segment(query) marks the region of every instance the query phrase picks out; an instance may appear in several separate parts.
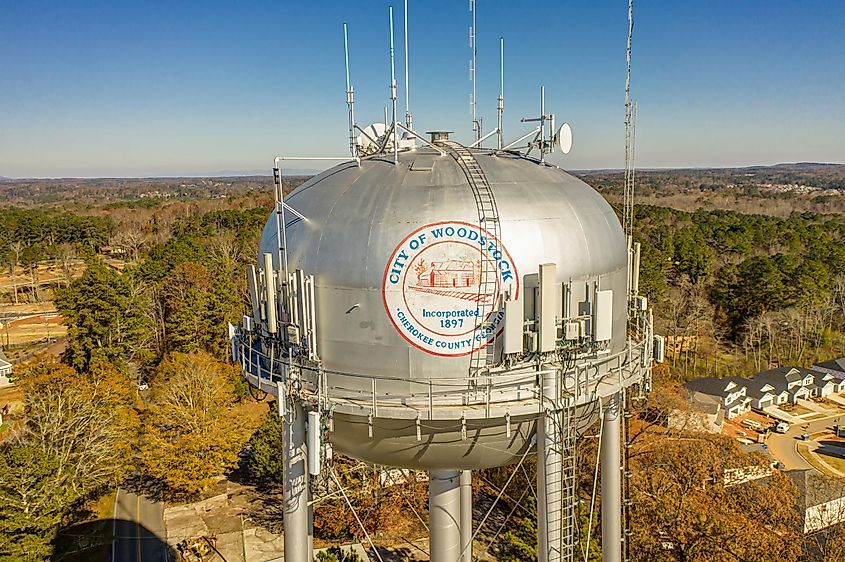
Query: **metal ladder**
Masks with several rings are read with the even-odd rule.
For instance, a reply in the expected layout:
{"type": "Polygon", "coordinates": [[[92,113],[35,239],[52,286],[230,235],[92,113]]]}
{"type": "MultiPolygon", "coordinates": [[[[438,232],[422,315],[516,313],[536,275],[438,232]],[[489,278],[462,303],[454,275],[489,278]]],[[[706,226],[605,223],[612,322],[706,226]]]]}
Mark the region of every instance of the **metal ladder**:
{"type": "Polygon", "coordinates": [[[576,457],[577,419],[574,403],[571,399],[565,401],[560,413],[561,425],[560,429],[561,433],[561,525],[562,532],[561,541],[562,550],[560,560],[564,562],[575,562],[580,531],[576,511],[576,505],[578,501],[576,474],[577,461],[576,457]]]}
{"type": "MultiPolygon", "coordinates": [[[[473,154],[467,147],[453,141],[442,141],[438,144],[444,147],[460,166],[466,177],[476,203],[479,227],[494,237],[497,246],[501,244],[501,232],[499,216],[495,199],[490,185],[482,168],[473,154]]],[[[499,308],[498,279],[498,271],[495,264],[489,264],[483,252],[480,267],[480,281],[476,308],[479,321],[476,325],[473,335],[474,342],[485,326],[490,326],[488,316],[499,308]]],[[[477,375],[482,371],[495,362],[495,352],[497,335],[495,332],[485,349],[474,349],[470,357],[469,376],[477,375]]]]}

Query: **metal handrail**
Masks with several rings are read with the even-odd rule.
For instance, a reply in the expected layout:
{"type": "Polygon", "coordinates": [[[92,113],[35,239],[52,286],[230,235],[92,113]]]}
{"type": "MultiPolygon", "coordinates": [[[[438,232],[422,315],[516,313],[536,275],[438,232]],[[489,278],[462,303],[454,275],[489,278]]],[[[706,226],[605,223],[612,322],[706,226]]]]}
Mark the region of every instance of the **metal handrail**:
{"type": "MultiPolygon", "coordinates": [[[[368,410],[377,416],[379,408],[399,408],[419,411],[428,409],[431,417],[435,408],[452,408],[459,407],[489,411],[491,406],[516,403],[535,404],[543,399],[541,391],[543,378],[552,372],[561,379],[558,387],[575,398],[576,404],[595,400],[598,387],[603,383],[615,383],[622,387],[632,378],[638,377],[642,370],[640,360],[648,342],[641,340],[623,350],[595,360],[577,364],[565,371],[553,368],[536,371],[526,370],[520,372],[469,378],[408,379],[367,374],[324,371],[331,376],[318,378],[325,381],[324,395],[329,402],[368,410]],[[379,391],[379,384],[402,383],[420,391],[398,393],[379,391]],[[361,381],[359,386],[339,384],[338,377],[361,381]]],[[[238,339],[238,357],[243,373],[254,379],[259,389],[274,391],[279,383],[285,383],[280,367],[289,365],[285,360],[269,357],[242,339],[238,339]]],[[[317,375],[319,370],[300,367],[304,372],[317,375]]],[[[521,369],[529,369],[531,365],[524,365],[521,369]]]]}

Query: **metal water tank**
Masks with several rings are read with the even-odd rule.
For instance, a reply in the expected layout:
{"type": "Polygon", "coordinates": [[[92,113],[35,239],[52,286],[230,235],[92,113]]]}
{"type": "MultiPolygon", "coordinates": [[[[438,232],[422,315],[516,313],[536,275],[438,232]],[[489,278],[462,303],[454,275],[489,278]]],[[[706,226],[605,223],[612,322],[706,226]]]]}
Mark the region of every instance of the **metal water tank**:
{"type": "MultiPolygon", "coordinates": [[[[541,409],[535,360],[472,373],[473,354],[486,353],[478,347],[501,345],[502,315],[491,309],[484,335],[475,330],[481,260],[497,272],[491,299],[500,302],[506,294],[521,301],[528,325],[537,314],[537,277],[541,264],[556,264],[558,322],[566,316],[584,318],[583,330],[591,330],[596,297],[612,295],[612,336],[595,357],[571,357],[572,363],[618,354],[626,347],[626,241],[612,207],[589,185],[558,168],[506,152],[471,149],[469,158],[478,166],[494,196],[500,230],[496,235],[480,226],[482,203],[462,160],[425,148],[399,153],[396,165],[389,155],[348,162],[325,171],[294,190],[284,201],[301,216],[286,212],[285,243],[289,271],[300,269],[313,277],[316,308],[316,340],[329,398],[336,402],[330,439],[336,450],[372,463],[422,469],[472,469],[513,463],[530,444],[541,409]]],[[[260,241],[260,254],[271,254],[280,269],[277,215],[272,214],[260,241]]],[[[599,365],[591,375],[597,382],[606,366],[599,365]]],[[[596,400],[594,396],[579,401],[579,409],[596,400]]],[[[494,350],[497,364],[502,363],[501,350],[494,350]]]]}

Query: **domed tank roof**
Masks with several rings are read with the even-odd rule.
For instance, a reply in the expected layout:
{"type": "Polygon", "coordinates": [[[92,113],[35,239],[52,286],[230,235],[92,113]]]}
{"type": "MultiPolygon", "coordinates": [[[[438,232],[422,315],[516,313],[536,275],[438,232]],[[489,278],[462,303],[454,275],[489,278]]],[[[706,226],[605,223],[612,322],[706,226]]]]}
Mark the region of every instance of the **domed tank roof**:
{"type": "MultiPolygon", "coordinates": [[[[412,379],[465,377],[469,363],[468,348],[445,348],[460,345],[447,326],[441,342],[434,323],[457,318],[421,318],[430,312],[408,303],[413,296],[387,290],[397,271],[413,281],[416,290],[467,296],[460,287],[471,284],[472,268],[465,260],[445,258],[434,249],[435,243],[471,246],[478,234],[479,215],[476,200],[462,167],[449,155],[442,156],[429,148],[399,153],[398,165],[390,155],[341,164],[305,182],[284,200],[306,220],[286,213],[289,271],[298,268],[315,277],[320,356],[327,371],[412,379]],[[426,254],[412,255],[414,241],[426,245],[426,254]],[[426,324],[425,335],[414,333],[414,325],[426,324]],[[437,227],[453,234],[438,240],[437,227]]],[[[541,263],[556,263],[558,282],[600,279],[601,287],[614,289],[613,351],[625,346],[626,240],[612,207],[589,185],[556,167],[541,164],[517,155],[472,149],[496,199],[501,235],[486,257],[503,270],[498,282],[521,285],[526,274],[536,274],[541,263]]],[[[275,213],[268,219],[260,243],[260,252],[277,255],[277,230],[275,213]]],[[[476,307],[469,296],[465,306],[456,309],[470,311],[476,307]]]]}

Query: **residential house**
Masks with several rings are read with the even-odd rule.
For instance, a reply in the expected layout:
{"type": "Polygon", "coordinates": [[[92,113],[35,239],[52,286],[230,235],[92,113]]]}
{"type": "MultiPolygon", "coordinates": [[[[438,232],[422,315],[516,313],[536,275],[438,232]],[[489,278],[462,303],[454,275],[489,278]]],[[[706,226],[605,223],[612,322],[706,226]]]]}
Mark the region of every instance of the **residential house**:
{"type": "Polygon", "coordinates": [[[814,383],[810,385],[811,391],[811,395],[817,397],[824,397],[834,393],[839,392],[840,383],[845,383],[845,381],[836,378],[831,374],[819,372],[814,372],[814,383]]]}
{"type": "Polygon", "coordinates": [[[751,407],[756,410],[762,410],[774,405],[779,405],[787,402],[789,398],[789,394],[785,383],[772,383],[755,378],[747,381],[747,394],[751,401],[751,407]]]}
{"type": "Polygon", "coordinates": [[[765,445],[761,443],[752,443],[739,446],[744,453],[754,453],[762,455],[766,458],[769,464],[768,466],[761,466],[757,464],[753,464],[745,467],[733,468],[725,468],[723,473],[724,485],[728,487],[766,478],[772,475],[777,463],[765,445]]]}
{"type": "Polygon", "coordinates": [[[773,386],[779,393],[786,389],[788,396],[788,401],[794,403],[801,399],[810,399],[812,391],[811,386],[814,384],[815,376],[811,370],[792,367],[780,367],[759,373],[753,377],[755,381],[766,382],[773,386]]]}
{"type": "Polygon", "coordinates": [[[810,469],[805,470],[793,470],[785,473],[796,483],[798,491],[798,507],[802,517],[804,533],[812,533],[833,525],[845,522],[845,485],[838,479],[823,476],[810,469]]]}
{"type": "Polygon", "coordinates": [[[737,377],[716,378],[712,377],[704,377],[687,382],[683,385],[688,391],[695,392],[717,398],[724,413],[724,418],[731,419],[748,412],[751,408],[751,400],[747,395],[747,387],[748,379],[737,377]]]}
{"type": "Polygon", "coordinates": [[[12,364],[8,360],[0,348],[0,386],[8,384],[12,374],[12,364]]]}
{"type": "Polygon", "coordinates": [[[841,381],[845,381],[845,357],[826,361],[814,364],[811,368],[815,371],[826,373],[833,376],[841,381]]]}

